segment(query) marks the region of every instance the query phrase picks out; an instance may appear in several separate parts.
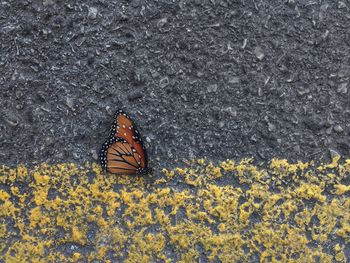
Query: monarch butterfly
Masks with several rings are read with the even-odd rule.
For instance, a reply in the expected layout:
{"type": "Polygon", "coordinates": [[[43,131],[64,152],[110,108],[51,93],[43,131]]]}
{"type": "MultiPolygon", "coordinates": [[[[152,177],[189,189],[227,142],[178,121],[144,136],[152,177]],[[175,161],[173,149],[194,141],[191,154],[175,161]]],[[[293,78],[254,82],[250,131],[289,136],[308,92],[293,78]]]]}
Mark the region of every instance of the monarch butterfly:
{"type": "Polygon", "coordinates": [[[148,165],[147,154],[140,135],[133,122],[127,114],[121,110],[117,110],[115,114],[110,136],[102,146],[100,153],[100,162],[103,169],[111,173],[120,175],[123,174],[133,175],[140,174],[146,174],[148,171],[148,165]]]}

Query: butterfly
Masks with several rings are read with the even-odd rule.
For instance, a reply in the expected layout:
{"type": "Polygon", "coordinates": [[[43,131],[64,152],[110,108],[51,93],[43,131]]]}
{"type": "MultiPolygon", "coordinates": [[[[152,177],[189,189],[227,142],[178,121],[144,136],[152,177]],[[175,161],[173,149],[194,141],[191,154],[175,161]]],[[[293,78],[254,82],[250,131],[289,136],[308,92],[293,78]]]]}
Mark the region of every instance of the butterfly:
{"type": "Polygon", "coordinates": [[[99,157],[102,168],[111,173],[120,175],[125,174],[130,175],[134,175],[138,174],[143,175],[148,173],[148,162],[147,153],[142,141],[141,137],[133,122],[125,112],[121,110],[117,110],[115,114],[110,136],[102,146],[99,157]]]}

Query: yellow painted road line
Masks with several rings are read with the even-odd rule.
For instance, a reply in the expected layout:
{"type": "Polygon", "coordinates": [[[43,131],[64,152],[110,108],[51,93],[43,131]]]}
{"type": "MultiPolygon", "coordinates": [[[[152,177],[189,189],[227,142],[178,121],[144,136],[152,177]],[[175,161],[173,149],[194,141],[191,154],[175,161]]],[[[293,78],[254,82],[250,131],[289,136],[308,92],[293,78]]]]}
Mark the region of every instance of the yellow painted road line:
{"type": "Polygon", "coordinates": [[[350,236],[350,189],[349,182],[350,160],[334,159],[331,164],[319,165],[299,162],[291,164],[284,160],[273,160],[265,167],[254,166],[250,159],[237,162],[230,160],[214,165],[204,160],[189,161],[187,165],[171,170],[163,169],[163,176],[157,179],[136,177],[118,176],[102,173],[98,164],[87,164],[80,166],[73,164],[48,165],[42,164],[32,169],[21,166],[14,169],[4,167],[0,168],[0,260],[11,262],[82,262],[96,260],[115,262],[123,260],[127,262],[174,261],[192,262],[200,259],[227,262],[259,260],[263,262],[317,262],[345,262],[345,246],[349,246],[350,236]]]}

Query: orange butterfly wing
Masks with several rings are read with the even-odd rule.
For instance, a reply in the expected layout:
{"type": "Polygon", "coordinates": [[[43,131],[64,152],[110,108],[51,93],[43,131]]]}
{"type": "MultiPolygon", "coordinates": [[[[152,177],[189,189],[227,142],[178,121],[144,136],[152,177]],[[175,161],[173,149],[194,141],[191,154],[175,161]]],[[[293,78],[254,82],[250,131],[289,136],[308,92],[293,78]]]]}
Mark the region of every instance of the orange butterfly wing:
{"type": "Polygon", "coordinates": [[[132,121],[123,111],[120,110],[115,113],[115,121],[112,127],[110,138],[104,143],[100,152],[100,161],[103,168],[109,172],[116,174],[142,174],[147,173],[147,154],[139,134],[132,121]]]}
{"type": "Polygon", "coordinates": [[[144,147],[139,133],[133,122],[127,114],[121,110],[118,110],[115,114],[114,119],[115,117],[115,122],[112,127],[111,137],[112,135],[116,138],[122,138],[128,142],[136,151],[141,157],[141,162],[140,166],[144,168],[147,166],[147,155],[144,147]]]}
{"type": "Polygon", "coordinates": [[[129,143],[124,140],[119,138],[120,139],[115,139],[113,143],[108,147],[106,151],[107,167],[107,171],[117,174],[133,174],[142,173],[142,168],[140,167],[141,161],[141,157],[136,151],[129,143]]]}

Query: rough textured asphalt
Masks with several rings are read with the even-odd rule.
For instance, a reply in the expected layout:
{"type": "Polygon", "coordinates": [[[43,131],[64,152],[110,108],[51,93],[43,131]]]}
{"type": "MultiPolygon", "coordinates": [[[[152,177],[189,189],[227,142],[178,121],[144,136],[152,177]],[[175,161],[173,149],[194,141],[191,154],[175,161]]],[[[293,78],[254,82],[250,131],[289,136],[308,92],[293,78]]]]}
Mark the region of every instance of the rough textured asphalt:
{"type": "Polygon", "coordinates": [[[173,160],[207,156],[213,160],[231,158],[253,157],[259,161],[267,161],[274,157],[292,160],[328,160],[331,149],[345,157],[349,157],[350,109],[349,89],[350,67],[350,3],[346,1],[218,1],[147,1],[143,0],[125,1],[57,1],[53,0],[33,1],[0,1],[0,111],[0,163],[11,166],[21,163],[31,165],[44,161],[49,163],[95,161],[101,145],[108,136],[114,110],[121,108],[133,117],[145,139],[152,167],[172,166],[173,160]]]}

